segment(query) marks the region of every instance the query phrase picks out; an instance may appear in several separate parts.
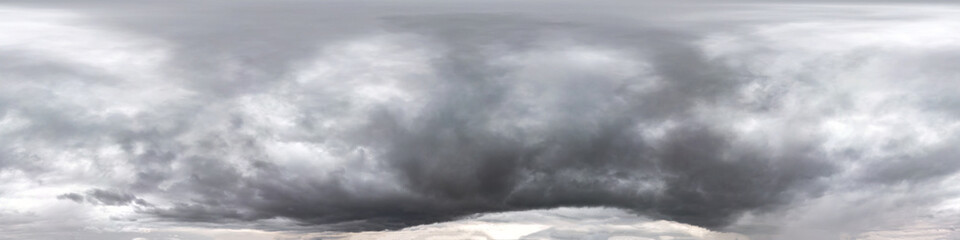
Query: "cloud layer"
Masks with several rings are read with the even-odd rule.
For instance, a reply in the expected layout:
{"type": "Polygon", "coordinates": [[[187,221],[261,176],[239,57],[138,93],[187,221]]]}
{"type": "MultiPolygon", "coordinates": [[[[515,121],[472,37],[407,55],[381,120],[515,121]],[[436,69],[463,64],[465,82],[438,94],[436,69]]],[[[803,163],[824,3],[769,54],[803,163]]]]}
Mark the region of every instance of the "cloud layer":
{"type": "Polygon", "coordinates": [[[956,158],[960,124],[960,73],[951,63],[960,59],[959,9],[951,6],[736,4],[698,5],[598,4],[599,14],[580,11],[581,4],[560,2],[557,13],[541,13],[535,3],[496,4],[386,3],[201,3],[184,12],[185,3],[134,5],[93,2],[71,3],[75,11],[56,10],[67,2],[0,7],[0,32],[16,33],[0,36],[0,205],[1,236],[55,239],[39,230],[137,232],[153,226],[199,226],[290,231],[358,231],[395,229],[459,219],[473,214],[564,207],[612,207],[652,219],[673,221],[715,230],[737,231],[758,239],[827,238],[928,223],[945,229],[957,223],[943,221],[957,213],[959,162],[956,158]]]}

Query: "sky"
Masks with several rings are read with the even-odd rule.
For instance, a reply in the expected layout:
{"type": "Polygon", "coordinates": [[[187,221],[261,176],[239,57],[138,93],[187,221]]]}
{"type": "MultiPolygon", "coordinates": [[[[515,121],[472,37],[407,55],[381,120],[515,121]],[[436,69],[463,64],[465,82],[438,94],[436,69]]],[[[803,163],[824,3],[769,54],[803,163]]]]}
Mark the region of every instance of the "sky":
{"type": "Polygon", "coordinates": [[[257,0],[18,1],[0,0],[0,239],[210,240],[379,239],[551,239],[714,240],[887,239],[960,240],[960,78],[960,6],[949,2],[868,1],[684,1],[668,3],[649,1],[517,1],[257,0]]]}

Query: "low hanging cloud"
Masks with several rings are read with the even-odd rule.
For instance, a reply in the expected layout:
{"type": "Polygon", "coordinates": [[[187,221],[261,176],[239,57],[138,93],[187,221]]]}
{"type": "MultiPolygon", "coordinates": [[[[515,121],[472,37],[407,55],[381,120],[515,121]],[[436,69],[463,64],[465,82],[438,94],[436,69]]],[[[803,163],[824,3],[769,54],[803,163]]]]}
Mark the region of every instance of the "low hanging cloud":
{"type": "MultiPolygon", "coordinates": [[[[307,235],[328,231],[345,236],[385,237],[389,234],[473,234],[471,228],[498,221],[529,226],[557,220],[554,213],[614,229],[628,228],[622,236],[657,239],[654,224],[754,239],[823,239],[855,236],[881,238],[883,229],[950,229],[958,223],[944,220],[956,216],[960,162],[955,158],[960,128],[957,69],[948,63],[960,59],[959,8],[952,6],[865,4],[702,4],[690,6],[613,3],[600,4],[596,13],[582,12],[582,3],[560,2],[552,5],[570,14],[543,13],[534,2],[451,5],[438,3],[264,3],[249,1],[190,5],[199,11],[181,11],[185,3],[137,5],[93,1],[70,3],[76,10],[59,10],[57,2],[0,5],[0,33],[0,40],[0,143],[0,222],[16,222],[0,232],[12,237],[57,239],[39,230],[114,232],[124,237],[167,228],[252,229],[307,235]],[[649,220],[653,225],[620,224],[632,218],[649,220]],[[45,221],[57,217],[65,220],[59,227],[45,221]],[[125,12],[151,12],[134,17],[125,12]]],[[[578,224],[562,223],[524,235],[529,238],[583,238],[584,231],[566,232],[578,224]]],[[[619,235],[590,235],[600,240],[619,235]]]]}

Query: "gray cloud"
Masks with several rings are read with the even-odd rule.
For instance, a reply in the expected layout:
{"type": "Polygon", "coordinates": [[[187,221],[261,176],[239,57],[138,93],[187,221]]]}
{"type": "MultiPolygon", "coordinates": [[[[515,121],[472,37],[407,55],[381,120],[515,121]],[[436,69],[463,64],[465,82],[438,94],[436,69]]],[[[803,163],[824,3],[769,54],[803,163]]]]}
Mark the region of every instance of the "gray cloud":
{"type": "MultiPolygon", "coordinates": [[[[815,221],[845,219],[828,213],[836,206],[850,206],[865,198],[878,198],[850,215],[863,217],[873,210],[909,206],[889,213],[912,218],[907,209],[928,209],[957,196],[955,190],[941,187],[960,171],[953,149],[957,142],[956,87],[950,84],[958,71],[940,63],[955,58],[959,48],[949,27],[959,25],[947,10],[916,7],[900,13],[875,5],[854,9],[817,4],[786,11],[782,5],[655,6],[648,4],[599,4],[598,14],[579,11],[580,4],[557,3],[562,13],[541,13],[542,4],[524,3],[456,6],[438,3],[202,3],[184,11],[185,3],[130,5],[95,1],[75,4],[77,14],[42,8],[68,3],[41,3],[5,10],[46,28],[30,32],[13,23],[1,27],[50,42],[0,36],[1,59],[0,94],[0,177],[27,175],[34,178],[0,186],[0,197],[28,198],[23,186],[53,186],[49,199],[89,202],[96,207],[134,207],[127,214],[147,222],[252,226],[271,230],[304,229],[266,224],[286,219],[314,231],[353,231],[394,229],[458,219],[478,213],[566,207],[616,207],[640,215],[715,229],[742,230],[760,236],[797,232],[786,218],[805,208],[812,213],[797,218],[798,225],[827,230],[815,221]],[[926,28],[909,36],[892,33],[926,28]]],[[[868,224],[852,221],[825,234],[858,230],[868,224]]]]}
{"type": "Polygon", "coordinates": [[[82,195],[75,193],[68,193],[66,194],[58,195],[57,198],[58,199],[74,201],[74,202],[81,203],[84,201],[84,197],[82,195]]]}
{"type": "Polygon", "coordinates": [[[124,205],[135,204],[149,206],[149,203],[142,199],[138,198],[132,194],[128,193],[104,190],[102,189],[92,189],[88,191],[87,196],[88,201],[94,204],[113,205],[124,205]]]}
{"type": "Polygon", "coordinates": [[[113,191],[101,189],[90,189],[83,195],[76,193],[69,193],[58,195],[56,199],[73,201],[79,203],[83,203],[85,199],[91,204],[98,205],[121,206],[130,205],[153,206],[145,200],[138,198],[134,195],[129,193],[117,191],[113,191]]]}

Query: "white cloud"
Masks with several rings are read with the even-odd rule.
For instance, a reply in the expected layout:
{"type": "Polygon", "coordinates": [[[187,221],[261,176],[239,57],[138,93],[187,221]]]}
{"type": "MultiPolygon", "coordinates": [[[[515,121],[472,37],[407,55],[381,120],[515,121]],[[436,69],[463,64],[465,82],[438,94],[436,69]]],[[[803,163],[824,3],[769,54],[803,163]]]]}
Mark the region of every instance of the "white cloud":
{"type": "MultiPolygon", "coordinates": [[[[0,93],[5,99],[17,101],[17,106],[2,109],[0,120],[0,144],[7,153],[17,155],[19,167],[0,166],[0,221],[7,219],[28,219],[17,227],[0,229],[1,238],[35,238],[41,235],[67,231],[87,231],[93,229],[124,229],[130,224],[116,221],[110,217],[124,217],[133,213],[133,209],[122,207],[91,207],[57,199],[58,195],[69,192],[80,192],[92,187],[119,181],[129,181],[134,173],[117,145],[99,145],[100,139],[81,139],[78,144],[66,144],[42,140],[44,131],[73,124],[92,126],[116,124],[116,119],[131,118],[157,105],[185,96],[186,92],[171,84],[162,71],[164,62],[167,58],[167,47],[162,41],[119,32],[88,23],[84,16],[63,10],[0,7],[0,50],[8,59],[4,60],[21,67],[0,73],[0,93]],[[91,75],[57,75],[58,67],[73,68],[91,75]],[[23,62],[12,62],[17,56],[27,60],[23,62]],[[55,114],[63,114],[64,118],[56,119],[55,114]]],[[[76,128],[55,136],[64,139],[71,138],[69,131],[86,131],[76,128]]]]}
{"type": "MultiPolygon", "coordinates": [[[[843,166],[844,171],[830,179],[832,189],[823,195],[803,202],[794,207],[781,220],[747,217],[740,221],[777,225],[782,229],[770,239],[819,239],[845,236],[860,239],[948,239],[957,223],[944,216],[926,215],[935,212],[928,208],[949,192],[918,190],[949,188],[950,177],[919,186],[900,184],[870,187],[859,185],[860,180],[881,174],[876,166],[909,159],[915,166],[929,160],[933,167],[946,158],[923,160],[919,158],[949,150],[960,141],[960,123],[950,110],[930,106],[930,99],[956,99],[943,92],[955,91],[955,86],[945,86],[941,82],[958,74],[954,68],[939,68],[933,56],[946,52],[960,52],[960,34],[951,30],[960,25],[955,8],[904,7],[900,8],[861,6],[856,10],[883,18],[804,18],[790,22],[761,23],[741,31],[716,33],[700,42],[710,57],[750,73],[753,82],[740,89],[740,104],[748,107],[734,109],[709,106],[702,109],[710,119],[733,126],[748,145],[765,145],[773,149],[780,148],[773,139],[797,139],[796,134],[819,143],[815,151],[843,166]],[[760,106],[771,102],[779,103],[771,106],[760,106]]],[[[850,13],[851,9],[832,6],[796,6],[800,8],[820,10],[824,13],[850,13]]],[[[907,166],[893,166],[899,170],[907,166]]]]}
{"type": "Polygon", "coordinates": [[[711,231],[700,227],[668,221],[648,219],[619,209],[609,208],[558,208],[550,209],[481,214],[455,221],[411,227],[395,231],[351,233],[320,235],[341,239],[365,240],[410,239],[481,239],[485,240],[534,239],[660,239],[721,240],[749,240],[750,238],[740,234],[711,231]]]}
{"type": "MultiPolygon", "coordinates": [[[[272,196],[269,190],[299,204],[324,207],[331,191],[350,201],[386,195],[433,199],[431,189],[410,190],[409,183],[395,176],[381,146],[366,146],[361,138],[381,137],[366,131],[378,111],[390,112],[404,131],[430,130],[431,126],[412,127],[452,101],[485,87],[500,104],[487,115],[463,121],[465,125],[481,123],[477,129],[534,145],[557,131],[594,131],[611,115],[632,120],[640,99],[682,79],[662,79],[655,57],[613,44],[556,39],[530,40],[531,47],[505,50],[494,47],[468,53],[454,52],[457,45],[428,35],[376,32],[320,46],[313,59],[299,62],[255,89],[237,96],[197,96],[191,90],[192,79],[180,79],[169,63],[175,57],[173,43],[92,23],[89,18],[69,11],[2,7],[0,19],[0,60],[9,60],[0,75],[0,113],[0,154],[11,154],[10,162],[0,155],[0,167],[0,239],[17,238],[57,239],[64,235],[145,239],[280,239],[316,236],[355,239],[742,239],[748,237],[667,221],[655,221],[612,208],[566,208],[483,214],[454,221],[383,232],[300,234],[311,229],[283,217],[241,223],[207,224],[155,222],[132,206],[97,206],[56,199],[58,195],[95,188],[134,185],[142,173],[158,173],[155,191],[136,194],[163,208],[176,201],[254,208],[281,202],[258,201],[272,196]],[[469,54],[472,70],[482,71],[485,86],[477,87],[446,79],[447,63],[469,54]],[[257,180],[275,181],[278,189],[243,188],[257,180]],[[131,132],[150,136],[134,140],[118,139],[131,132]],[[256,172],[270,166],[280,170],[278,176],[256,172]],[[243,198],[237,203],[221,202],[223,196],[243,198]],[[207,182],[196,183],[206,173],[213,175],[207,182]],[[282,229],[276,233],[245,228],[282,229]],[[301,191],[316,194],[300,198],[301,191]],[[260,160],[273,165],[257,167],[260,160]]],[[[712,29],[697,44],[713,62],[753,77],[734,91],[731,102],[699,102],[694,110],[675,114],[731,130],[733,144],[771,153],[772,160],[799,153],[839,160],[842,172],[832,178],[827,194],[806,199],[786,210],[748,211],[740,225],[780,224],[780,234],[771,238],[820,239],[841,236],[856,236],[869,239],[932,239],[958,237],[947,228],[956,225],[957,197],[956,174],[931,183],[883,185],[872,189],[850,189],[875,172],[873,164],[946,152],[960,141],[960,123],[952,109],[930,105],[932,101],[957,99],[956,67],[931,56],[960,51],[960,17],[951,9],[913,8],[901,15],[900,8],[858,8],[858,16],[825,20],[820,15],[764,21],[736,28],[712,29]],[[913,187],[943,190],[915,194],[913,187]],[[934,217],[918,220],[933,205],[934,217]],[[811,149],[798,149],[798,142],[815,144],[811,149]],[[926,197],[947,202],[924,202],[926,197]]],[[[550,173],[560,178],[610,182],[607,191],[657,195],[670,188],[663,179],[642,179],[561,167],[550,173]]],[[[634,131],[652,148],[683,124],[679,118],[635,123],[623,131],[634,131]]],[[[258,69],[244,61],[223,57],[223,68],[212,74],[228,81],[258,69]]],[[[846,7],[820,7],[804,10],[835,17],[849,13],[846,7]]],[[[424,162],[426,171],[444,172],[444,161],[424,162]]],[[[428,151],[437,158],[458,157],[472,153],[428,151]]],[[[481,92],[465,102],[486,106],[481,92]]],[[[453,117],[471,118],[469,111],[450,111],[453,117]]],[[[264,217],[290,213],[274,209],[264,211],[264,217]]]]}

